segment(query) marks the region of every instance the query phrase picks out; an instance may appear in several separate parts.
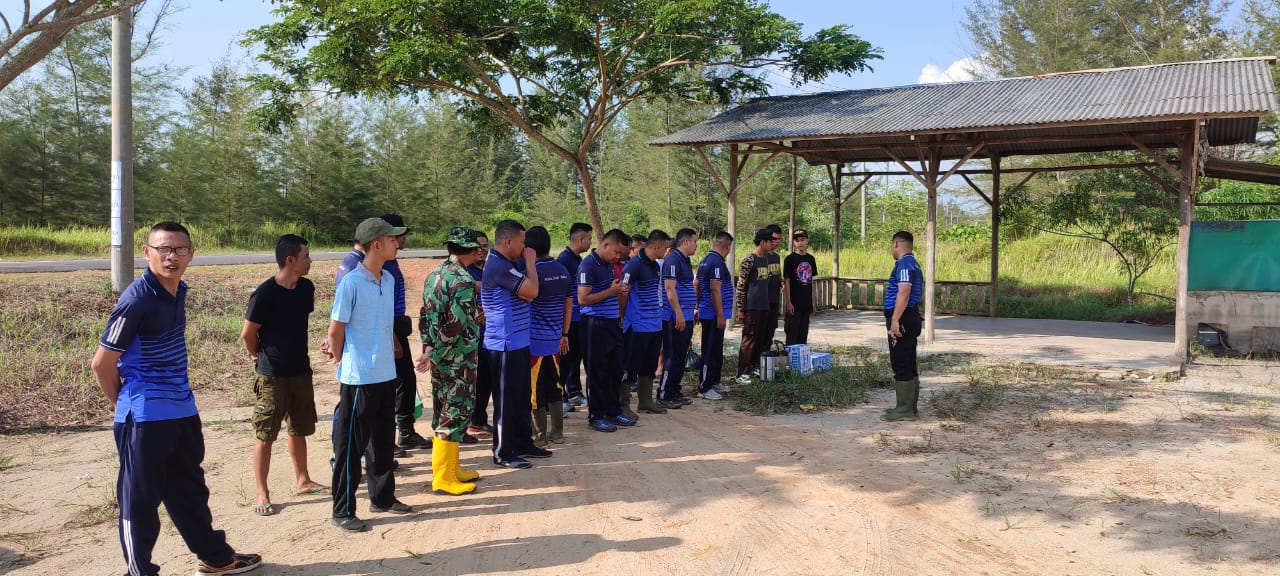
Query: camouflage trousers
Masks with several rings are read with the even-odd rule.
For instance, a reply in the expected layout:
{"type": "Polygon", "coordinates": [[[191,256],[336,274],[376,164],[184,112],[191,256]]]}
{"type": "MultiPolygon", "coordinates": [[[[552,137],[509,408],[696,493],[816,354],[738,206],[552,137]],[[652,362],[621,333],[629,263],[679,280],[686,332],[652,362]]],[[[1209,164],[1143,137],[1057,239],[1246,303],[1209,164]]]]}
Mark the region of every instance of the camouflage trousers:
{"type": "Polygon", "coordinates": [[[459,365],[446,365],[442,366],[437,364],[431,368],[431,387],[434,406],[441,408],[434,411],[432,420],[435,437],[452,442],[461,442],[469,424],[474,405],[475,370],[459,365]]]}

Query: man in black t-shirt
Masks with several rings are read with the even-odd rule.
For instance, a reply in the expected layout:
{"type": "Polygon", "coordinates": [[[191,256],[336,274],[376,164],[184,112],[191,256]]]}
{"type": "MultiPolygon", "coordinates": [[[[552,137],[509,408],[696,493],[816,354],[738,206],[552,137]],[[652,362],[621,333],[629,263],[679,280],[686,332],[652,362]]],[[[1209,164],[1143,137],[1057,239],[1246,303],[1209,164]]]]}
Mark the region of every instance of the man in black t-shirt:
{"type": "Polygon", "coordinates": [[[810,316],[817,313],[812,282],[817,273],[815,257],[807,253],[809,238],[806,229],[796,229],[793,234],[793,251],[785,258],[783,266],[783,275],[785,279],[783,286],[783,297],[786,303],[786,316],[784,324],[787,345],[807,343],[810,316]]]}
{"type": "Polygon", "coordinates": [[[251,295],[241,336],[250,357],[255,363],[254,389],[256,401],[251,420],[257,441],[252,452],[257,492],[252,510],[256,515],[267,516],[278,512],[271,502],[267,483],[272,445],[278,436],[283,421],[288,420],[288,450],[293,462],[295,477],[294,491],[298,494],[329,494],[330,488],[312,481],[307,470],[306,437],[314,433],[317,420],[307,339],[308,319],[314,308],[315,286],[303,276],[309,272],[311,261],[306,239],[288,233],[278,239],[275,251],[279,268],[275,276],[264,281],[251,295]]]}

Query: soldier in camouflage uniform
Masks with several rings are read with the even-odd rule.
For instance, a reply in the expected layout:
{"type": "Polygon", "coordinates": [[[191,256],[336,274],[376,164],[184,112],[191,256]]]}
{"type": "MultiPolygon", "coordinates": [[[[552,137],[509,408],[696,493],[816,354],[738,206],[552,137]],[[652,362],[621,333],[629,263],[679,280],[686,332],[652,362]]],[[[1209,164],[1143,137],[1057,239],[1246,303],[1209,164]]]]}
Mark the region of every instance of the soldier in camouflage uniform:
{"type": "Polygon", "coordinates": [[[433,415],[433,491],[455,495],[472,492],[479,474],[459,466],[459,443],[463,440],[474,406],[474,394],[480,333],[475,283],[466,268],[477,259],[480,245],[475,231],[467,227],[453,227],[445,244],[451,257],[441,266],[429,274],[425,282],[419,328],[424,350],[417,363],[418,372],[430,371],[434,404],[437,408],[433,415]]]}

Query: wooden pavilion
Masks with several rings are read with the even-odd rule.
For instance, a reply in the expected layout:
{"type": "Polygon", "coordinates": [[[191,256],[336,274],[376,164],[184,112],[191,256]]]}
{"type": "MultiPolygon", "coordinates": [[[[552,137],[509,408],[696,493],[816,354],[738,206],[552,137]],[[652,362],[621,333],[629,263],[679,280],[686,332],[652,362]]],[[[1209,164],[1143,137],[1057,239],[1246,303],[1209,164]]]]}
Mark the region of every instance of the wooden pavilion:
{"type": "Polygon", "coordinates": [[[1017,78],[759,98],[727,111],[703,123],[649,142],[654,146],[690,146],[697,152],[728,200],[728,231],[736,236],[736,194],[780,154],[791,154],[814,166],[825,166],[833,183],[835,275],[839,276],[839,209],[875,175],[911,176],[927,190],[924,341],[934,341],[937,191],[950,177],[960,177],[991,206],[990,314],[996,314],[1001,191],[1019,188],[1037,173],[1115,168],[1138,169],[1178,198],[1180,220],[1177,253],[1175,353],[1187,358],[1190,328],[1187,321],[1187,261],[1196,184],[1209,162],[1215,177],[1280,183],[1280,168],[1257,164],[1208,159],[1207,147],[1255,142],[1260,120],[1280,110],[1271,71],[1274,56],[1059,73],[1017,78]],[[1124,164],[1101,164],[1001,169],[1002,158],[1120,150],[1139,150],[1150,161],[1124,164]],[[729,158],[727,177],[722,177],[706,154],[707,147],[728,146],[729,158]],[[895,163],[901,170],[851,171],[854,163],[895,163]],[[984,191],[970,176],[990,175],[990,189],[984,191]],[[1021,177],[1011,188],[1001,182],[1005,174],[1021,177]],[[749,173],[745,170],[754,156],[764,157],[749,173]],[[844,178],[857,179],[846,193],[844,178]]]}

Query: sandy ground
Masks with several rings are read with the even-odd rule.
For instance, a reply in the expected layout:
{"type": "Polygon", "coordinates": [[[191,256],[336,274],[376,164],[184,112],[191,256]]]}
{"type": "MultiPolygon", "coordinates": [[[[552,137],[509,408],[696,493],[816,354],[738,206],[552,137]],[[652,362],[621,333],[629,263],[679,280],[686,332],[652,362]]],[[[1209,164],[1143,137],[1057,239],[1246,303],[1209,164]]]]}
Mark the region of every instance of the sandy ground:
{"type": "MultiPolygon", "coordinates": [[[[1065,378],[1053,386],[1010,386],[995,407],[966,422],[939,419],[923,402],[920,421],[885,425],[876,418],[893,393],[876,389],[869,404],[831,413],[762,417],[732,411],[731,404],[702,401],[666,415],[643,415],[639,426],[610,434],[589,431],[581,411],[566,419],[567,443],[527,471],[493,467],[485,444],[463,447],[463,463],[483,473],[476,494],[454,497],[430,493],[430,452],[414,451],[397,472],[397,496],[416,509],[410,516],[363,513],[374,529],[364,534],[346,535],[330,525],[327,496],[292,496],[290,467],[282,445],[277,445],[270,480],[279,515],[257,518],[249,510],[253,495],[249,408],[218,405],[218,399],[200,398],[208,456],[205,463],[215,523],[239,550],[263,553],[268,564],[258,574],[329,575],[382,574],[1206,574],[1280,574],[1280,414],[1272,404],[1280,390],[1276,366],[1197,367],[1187,378],[1169,383],[1065,378]]],[[[0,476],[0,574],[96,575],[122,572],[113,501],[116,459],[109,427],[78,432],[0,436],[0,455],[10,458],[0,476]]],[[[154,556],[165,574],[192,573],[194,560],[167,519],[154,556]]],[[[326,484],[331,445],[324,433],[311,437],[309,467],[326,484]]],[[[967,376],[926,374],[924,396],[967,386],[967,376]]],[[[317,374],[318,406],[333,406],[337,391],[330,372],[317,374]]]]}

